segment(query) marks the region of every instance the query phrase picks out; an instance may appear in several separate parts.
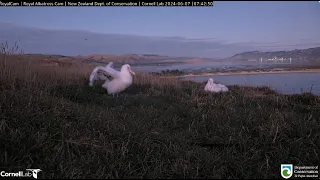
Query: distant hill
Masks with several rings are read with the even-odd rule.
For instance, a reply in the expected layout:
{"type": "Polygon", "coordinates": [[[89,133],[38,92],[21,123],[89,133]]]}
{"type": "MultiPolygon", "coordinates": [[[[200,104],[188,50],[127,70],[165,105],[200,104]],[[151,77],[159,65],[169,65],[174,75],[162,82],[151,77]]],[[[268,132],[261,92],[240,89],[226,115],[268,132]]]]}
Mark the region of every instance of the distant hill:
{"type": "Polygon", "coordinates": [[[128,63],[134,65],[145,65],[158,64],[156,65],[165,64],[189,63],[193,63],[206,62],[215,60],[217,59],[211,58],[204,58],[184,57],[180,57],[168,56],[152,54],[125,54],[121,55],[103,54],[90,54],[86,56],[65,56],[59,59],[59,60],[63,61],[67,61],[80,62],[92,64],[106,64],[113,61],[115,66],[124,64],[128,63]]]}
{"type": "Polygon", "coordinates": [[[276,57],[281,58],[291,58],[296,60],[307,61],[311,63],[320,63],[320,47],[314,47],[316,48],[301,49],[297,49],[290,51],[279,51],[269,52],[253,51],[236,54],[228,59],[231,60],[241,60],[260,59],[260,58],[267,59],[276,57]]]}
{"type": "MultiPolygon", "coordinates": [[[[183,57],[177,57],[160,55],[152,54],[125,54],[121,55],[103,54],[90,54],[86,56],[71,56],[43,54],[23,54],[22,56],[18,56],[19,58],[31,60],[38,63],[42,64],[46,66],[70,66],[70,64],[82,64],[82,63],[94,65],[105,65],[110,62],[114,62],[114,67],[118,68],[127,63],[134,66],[147,65],[167,65],[189,63],[195,63],[212,61],[217,60],[212,58],[205,58],[183,57]]],[[[1,58],[1,51],[0,56],[1,58]]]]}

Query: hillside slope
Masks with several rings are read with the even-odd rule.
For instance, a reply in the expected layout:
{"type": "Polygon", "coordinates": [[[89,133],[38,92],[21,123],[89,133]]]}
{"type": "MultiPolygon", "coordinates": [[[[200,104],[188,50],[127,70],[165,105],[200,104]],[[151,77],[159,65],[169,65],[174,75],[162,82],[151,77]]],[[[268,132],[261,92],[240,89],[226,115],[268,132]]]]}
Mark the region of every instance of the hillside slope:
{"type": "Polygon", "coordinates": [[[303,61],[307,61],[311,63],[320,63],[320,47],[316,47],[314,48],[302,49],[298,49],[290,51],[279,51],[269,52],[253,51],[236,54],[228,59],[235,60],[239,60],[258,59],[260,58],[267,59],[276,57],[281,58],[290,58],[297,60],[303,61]]]}

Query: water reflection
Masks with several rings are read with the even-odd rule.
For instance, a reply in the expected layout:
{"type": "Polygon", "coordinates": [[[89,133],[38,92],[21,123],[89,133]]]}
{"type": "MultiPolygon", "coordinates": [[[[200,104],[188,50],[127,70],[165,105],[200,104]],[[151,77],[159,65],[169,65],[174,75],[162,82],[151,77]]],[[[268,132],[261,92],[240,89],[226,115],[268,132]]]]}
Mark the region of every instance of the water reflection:
{"type": "Polygon", "coordinates": [[[236,70],[234,69],[242,70],[256,68],[267,68],[272,67],[278,65],[290,65],[287,63],[279,63],[267,62],[263,63],[249,62],[238,62],[225,61],[221,62],[213,62],[193,63],[185,63],[168,65],[162,66],[164,65],[146,65],[148,66],[140,65],[137,66],[133,65],[133,69],[140,71],[146,71],[159,72],[163,70],[176,70],[176,69],[188,72],[197,71],[206,72],[210,72],[218,70],[236,70]]]}

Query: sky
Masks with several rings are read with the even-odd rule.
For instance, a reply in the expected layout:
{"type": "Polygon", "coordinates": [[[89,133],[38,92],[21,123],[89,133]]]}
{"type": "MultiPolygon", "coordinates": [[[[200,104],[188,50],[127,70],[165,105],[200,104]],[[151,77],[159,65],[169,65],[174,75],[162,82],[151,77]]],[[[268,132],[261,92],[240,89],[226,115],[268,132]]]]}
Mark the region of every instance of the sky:
{"type": "MultiPolygon", "coordinates": [[[[263,51],[272,50],[288,50],[298,48],[307,48],[316,46],[320,46],[320,4],[318,1],[284,2],[279,1],[259,2],[229,2],[214,2],[214,7],[0,7],[0,22],[7,22],[23,26],[55,30],[82,30],[100,33],[112,34],[135,35],[153,37],[185,38],[185,41],[199,41],[203,42],[214,41],[224,44],[224,53],[229,45],[247,47],[248,50],[259,50],[263,51]]],[[[242,52],[246,48],[239,48],[242,52]]],[[[218,50],[216,46],[212,50],[218,50]]],[[[219,51],[215,52],[219,57],[219,51]]]]}

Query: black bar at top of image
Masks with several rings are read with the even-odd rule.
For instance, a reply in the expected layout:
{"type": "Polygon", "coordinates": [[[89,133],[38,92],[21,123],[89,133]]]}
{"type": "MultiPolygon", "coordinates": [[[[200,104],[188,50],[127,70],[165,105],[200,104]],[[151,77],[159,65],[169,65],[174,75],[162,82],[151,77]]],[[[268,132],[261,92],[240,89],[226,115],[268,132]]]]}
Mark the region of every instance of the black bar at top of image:
{"type": "Polygon", "coordinates": [[[0,0],[0,6],[9,6],[7,7],[14,6],[81,6],[134,6],[139,6],[143,7],[152,6],[164,6],[162,7],[171,6],[213,6],[214,2],[212,1],[190,1],[186,0],[178,1],[154,1],[146,0],[130,1],[126,0],[102,1],[97,1],[93,0],[93,1],[71,0],[65,0],[67,1],[59,0],[55,1],[49,0],[44,0],[40,1],[34,0],[24,0],[20,1],[0,0]]]}

